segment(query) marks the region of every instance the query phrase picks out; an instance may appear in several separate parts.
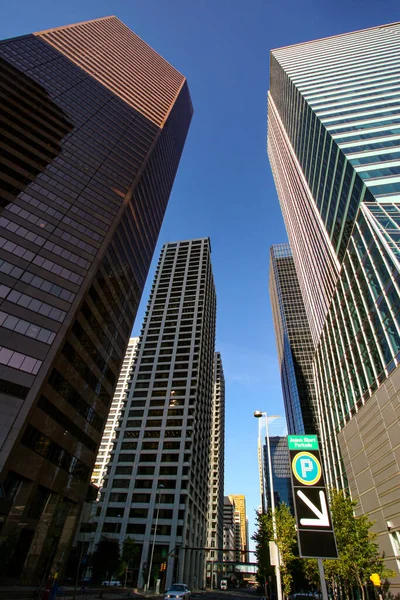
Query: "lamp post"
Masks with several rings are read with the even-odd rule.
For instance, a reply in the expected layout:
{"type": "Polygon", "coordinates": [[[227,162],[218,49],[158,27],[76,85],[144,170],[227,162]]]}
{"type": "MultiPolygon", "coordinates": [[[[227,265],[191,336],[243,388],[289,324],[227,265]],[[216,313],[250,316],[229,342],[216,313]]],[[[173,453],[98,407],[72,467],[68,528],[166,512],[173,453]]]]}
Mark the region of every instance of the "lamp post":
{"type": "MultiPolygon", "coordinates": [[[[277,534],[274,493],[273,480],[272,465],[270,445],[268,426],[268,418],[273,419],[280,417],[277,415],[273,415],[269,417],[266,412],[256,411],[254,413],[254,417],[260,419],[265,416],[266,438],[267,450],[268,458],[269,478],[271,504],[272,520],[274,540],[276,544],[277,534]]],[[[277,600],[282,600],[282,592],[279,559],[279,551],[277,551],[278,557],[277,563],[275,566],[276,581],[277,587],[277,600]]],[[[259,436],[258,440],[259,448],[259,457],[262,461],[261,468],[262,477],[261,478],[262,484],[264,484],[264,469],[261,433],[261,421],[259,421],[259,436]]],[[[263,485],[262,499],[263,509],[266,509],[266,500],[265,485],[263,485]]]]}
{"type": "Polygon", "coordinates": [[[156,514],[155,528],[153,538],[152,548],[151,552],[149,570],[148,574],[147,587],[147,591],[149,590],[151,575],[152,567],[154,552],[156,538],[160,506],[160,490],[164,488],[165,487],[162,483],[157,486],[156,495],[156,503],[157,501],[157,493],[158,495],[158,504],[156,514]]]}

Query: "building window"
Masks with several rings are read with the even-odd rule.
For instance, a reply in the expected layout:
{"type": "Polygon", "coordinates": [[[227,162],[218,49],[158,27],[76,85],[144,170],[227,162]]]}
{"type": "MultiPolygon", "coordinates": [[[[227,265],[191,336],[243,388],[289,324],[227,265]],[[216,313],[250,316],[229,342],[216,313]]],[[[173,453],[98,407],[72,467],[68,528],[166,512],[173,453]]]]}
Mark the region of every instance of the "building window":
{"type": "Polygon", "coordinates": [[[400,530],[396,530],[389,533],[390,536],[393,549],[397,564],[397,567],[400,573],[400,530]]]}

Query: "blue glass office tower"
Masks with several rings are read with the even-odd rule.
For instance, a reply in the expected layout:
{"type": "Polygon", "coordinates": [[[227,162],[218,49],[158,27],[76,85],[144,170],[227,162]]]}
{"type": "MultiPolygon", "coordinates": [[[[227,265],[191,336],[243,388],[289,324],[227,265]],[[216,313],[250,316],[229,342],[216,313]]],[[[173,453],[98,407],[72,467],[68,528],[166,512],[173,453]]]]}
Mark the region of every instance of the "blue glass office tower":
{"type": "Polygon", "coordinates": [[[328,480],[331,485],[348,488],[359,503],[358,511],[368,513],[375,523],[378,541],[390,567],[399,573],[400,559],[400,429],[398,403],[400,392],[400,266],[400,24],[396,23],[271,51],[271,82],[269,96],[269,118],[268,149],[297,274],[316,351],[313,359],[321,438],[328,480]]]}
{"type": "MultiPolygon", "coordinates": [[[[286,436],[269,436],[269,442],[271,455],[272,473],[274,494],[275,506],[284,503],[288,505],[293,513],[294,511],[292,491],[291,480],[291,473],[289,452],[286,436]]],[[[267,499],[267,506],[271,507],[271,497],[269,467],[267,458],[269,453],[266,444],[264,447],[264,463],[267,499]]]]}
{"type": "Polygon", "coordinates": [[[277,346],[288,434],[309,434],[317,432],[317,416],[313,372],[313,362],[314,348],[303,300],[290,247],[288,243],[271,246],[270,251],[270,267],[269,288],[277,346]]]}

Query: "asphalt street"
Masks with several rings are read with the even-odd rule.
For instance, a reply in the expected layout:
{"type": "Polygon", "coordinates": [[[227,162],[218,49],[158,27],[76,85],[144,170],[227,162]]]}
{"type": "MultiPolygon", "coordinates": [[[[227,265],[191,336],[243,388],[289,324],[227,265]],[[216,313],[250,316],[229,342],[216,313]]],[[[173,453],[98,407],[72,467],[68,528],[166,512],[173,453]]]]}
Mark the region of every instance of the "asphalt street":
{"type": "MultiPolygon", "coordinates": [[[[102,596],[99,589],[95,590],[89,590],[85,593],[78,591],[76,595],[76,600],[96,600],[101,597],[104,600],[122,600],[128,598],[134,598],[137,600],[164,600],[164,595],[152,596],[142,596],[125,589],[102,589],[102,596]]],[[[225,600],[261,600],[261,596],[255,590],[239,589],[226,590],[228,591],[213,590],[194,592],[191,595],[191,600],[225,600]]],[[[36,596],[34,588],[13,588],[0,588],[0,600],[29,600],[33,598],[39,600],[40,596],[36,596]]],[[[72,588],[67,588],[64,593],[56,597],[60,600],[70,600],[73,596],[73,592],[72,588]]]]}

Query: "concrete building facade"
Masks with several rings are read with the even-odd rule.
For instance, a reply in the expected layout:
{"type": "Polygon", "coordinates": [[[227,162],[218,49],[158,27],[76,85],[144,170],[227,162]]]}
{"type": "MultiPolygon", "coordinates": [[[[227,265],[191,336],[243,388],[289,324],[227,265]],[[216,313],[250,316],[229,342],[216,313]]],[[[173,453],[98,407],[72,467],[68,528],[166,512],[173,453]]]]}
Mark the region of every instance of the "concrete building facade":
{"type": "Polygon", "coordinates": [[[224,496],[224,511],[223,515],[224,531],[224,539],[223,546],[224,550],[223,555],[223,561],[236,561],[236,534],[235,511],[235,506],[233,500],[228,496],[224,496]]]}
{"type": "Polygon", "coordinates": [[[49,573],[63,569],[85,496],[120,369],[191,119],[192,107],[185,78],[115,17],[110,17],[24,36],[0,42],[0,67],[2,71],[2,131],[5,139],[1,155],[0,322],[0,408],[2,415],[0,432],[1,536],[12,549],[2,571],[8,579],[31,583],[43,581],[49,573]]]}
{"type": "Polygon", "coordinates": [[[206,552],[206,560],[222,562],[223,557],[224,505],[224,453],[225,431],[225,384],[222,361],[220,353],[216,352],[214,358],[213,403],[213,411],[210,456],[209,495],[208,507],[207,546],[210,550],[206,552]]]}
{"type": "Polygon", "coordinates": [[[133,584],[142,588],[148,583],[153,588],[156,578],[161,579],[161,588],[167,588],[174,581],[183,581],[191,587],[202,587],[204,583],[210,463],[210,451],[212,444],[214,353],[216,314],[216,297],[211,265],[210,240],[204,238],[165,244],[161,253],[141,333],[134,370],[116,438],[108,473],[101,494],[99,515],[94,543],[104,534],[122,540],[132,534],[140,548],[133,584]]]}
{"type": "Polygon", "coordinates": [[[248,527],[246,509],[246,500],[244,495],[229,495],[228,498],[233,502],[235,509],[234,513],[235,531],[235,550],[236,554],[235,559],[238,562],[247,562],[248,558],[248,527]]]}
{"type": "Polygon", "coordinates": [[[104,430],[91,479],[93,483],[100,488],[106,475],[109,462],[114,445],[114,440],[129,389],[132,377],[139,337],[133,337],[129,339],[128,346],[123,361],[117,384],[104,430]]]}

